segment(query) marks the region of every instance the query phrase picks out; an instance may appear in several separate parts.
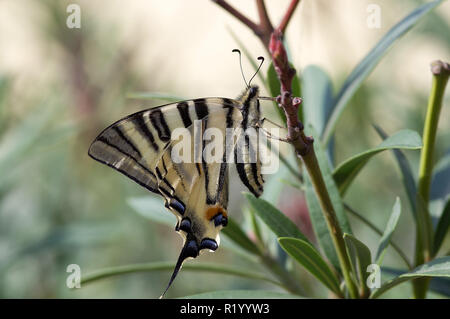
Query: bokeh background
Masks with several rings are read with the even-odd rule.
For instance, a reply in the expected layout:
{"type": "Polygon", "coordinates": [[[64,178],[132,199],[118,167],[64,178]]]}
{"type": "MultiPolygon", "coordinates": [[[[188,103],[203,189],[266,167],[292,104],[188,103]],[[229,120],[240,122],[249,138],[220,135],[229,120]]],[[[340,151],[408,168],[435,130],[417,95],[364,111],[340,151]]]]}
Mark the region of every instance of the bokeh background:
{"type": "MultiPolygon", "coordinates": [[[[106,267],[155,261],[175,261],[181,247],[181,238],[170,228],[153,223],[142,214],[143,210],[162,211],[163,200],[154,199],[154,205],[139,211],[129,203],[152,195],[122,175],[88,158],[87,150],[94,137],[107,125],[132,112],[167,102],[132,97],[135,92],[163,92],[184,98],[215,96],[236,97],[244,87],[236,55],[230,51],[238,46],[236,36],[255,57],[268,54],[256,37],[245,27],[211,1],[155,0],[111,1],[19,0],[0,0],[0,298],[158,298],[171,273],[163,272],[131,274],[102,280],[71,290],[66,287],[67,264],[79,264],[83,275],[106,267]],[[66,27],[67,7],[72,2],[81,6],[81,29],[70,29],[66,27]]],[[[370,124],[379,124],[390,133],[406,128],[422,131],[428,94],[431,86],[430,62],[437,59],[450,60],[450,2],[447,1],[424,19],[392,48],[360,89],[338,123],[335,150],[337,163],[358,152],[377,144],[381,141],[370,124]]],[[[319,65],[331,76],[336,91],[355,65],[395,23],[424,1],[414,0],[391,1],[383,0],[303,0],[297,9],[286,35],[292,61],[299,72],[310,64],[319,65]],[[372,3],[381,6],[381,29],[367,28],[367,6],[372,3]]],[[[413,256],[414,230],[398,168],[391,153],[387,152],[377,156],[357,178],[344,199],[383,230],[397,195],[406,204],[394,238],[409,256],[413,256]]],[[[222,275],[182,271],[167,296],[173,297],[224,289],[278,289],[255,281],[222,275]]],[[[302,193],[281,181],[287,174],[268,177],[277,192],[266,195],[308,234],[312,234],[302,193]]],[[[447,90],[437,138],[436,160],[450,150],[450,96],[447,90]]],[[[256,266],[229,249],[219,249],[216,253],[203,255],[192,262],[212,262],[241,265],[250,268],[256,266]]],[[[233,174],[231,214],[246,227],[247,219],[242,213],[245,204],[240,192],[244,190],[233,174]]],[[[379,237],[358,221],[350,217],[355,234],[373,250],[379,237]]],[[[326,297],[326,292],[302,270],[297,269],[299,279],[311,296],[326,297]]],[[[288,0],[269,1],[265,2],[273,24],[279,21],[288,5],[288,0]]],[[[229,2],[256,21],[257,17],[255,2],[234,0],[229,2]]],[[[385,297],[407,297],[412,294],[407,283],[393,290],[385,297]]],[[[402,264],[395,252],[388,250],[385,261],[388,266],[401,268],[402,264]]],[[[408,151],[407,155],[416,173],[419,151],[408,151]]],[[[243,64],[246,75],[254,72],[245,58],[243,64]]],[[[263,73],[267,72],[268,63],[261,68],[263,73]]],[[[448,237],[443,249],[450,247],[448,237]]]]}

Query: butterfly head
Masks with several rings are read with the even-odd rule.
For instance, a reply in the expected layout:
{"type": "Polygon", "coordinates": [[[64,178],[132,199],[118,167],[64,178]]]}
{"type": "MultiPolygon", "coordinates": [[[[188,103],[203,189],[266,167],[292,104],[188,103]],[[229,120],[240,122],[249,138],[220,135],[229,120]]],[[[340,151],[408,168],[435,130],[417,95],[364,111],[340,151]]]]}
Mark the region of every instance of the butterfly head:
{"type": "Polygon", "coordinates": [[[254,126],[260,122],[261,115],[260,112],[260,104],[258,99],[259,97],[259,87],[255,85],[251,85],[239,96],[237,100],[241,103],[242,107],[241,106],[241,111],[244,119],[243,124],[245,123],[246,126],[254,126]]]}

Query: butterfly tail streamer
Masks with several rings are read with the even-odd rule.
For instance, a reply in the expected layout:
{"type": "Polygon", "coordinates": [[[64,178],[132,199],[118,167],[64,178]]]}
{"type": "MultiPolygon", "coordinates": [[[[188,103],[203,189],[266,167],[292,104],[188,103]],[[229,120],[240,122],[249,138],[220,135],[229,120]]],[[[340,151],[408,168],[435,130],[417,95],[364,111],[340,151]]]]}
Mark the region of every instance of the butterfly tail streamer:
{"type": "Polygon", "coordinates": [[[159,300],[163,298],[175,279],[179,271],[182,267],[183,262],[189,257],[194,258],[198,256],[198,252],[199,252],[198,246],[195,240],[186,240],[186,242],[180,254],[169,282],[165,290],[159,298],[159,300]]]}

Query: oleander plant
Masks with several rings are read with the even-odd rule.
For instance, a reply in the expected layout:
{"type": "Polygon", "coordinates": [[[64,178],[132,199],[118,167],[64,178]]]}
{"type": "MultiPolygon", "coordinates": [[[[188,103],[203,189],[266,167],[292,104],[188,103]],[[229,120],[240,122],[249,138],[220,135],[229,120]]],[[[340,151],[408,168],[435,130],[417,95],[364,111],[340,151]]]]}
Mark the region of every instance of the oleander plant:
{"type": "MultiPolygon", "coordinates": [[[[276,173],[265,177],[264,192],[258,197],[248,191],[231,193],[227,224],[221,231],[221,246],[217,252],[186,261],[166,297],[205,298],[346,298],[350,299],[387,298],[450,298],[450,157],[449,96],[446,87],[450,73],[449,55],[436,57],[428,62],[429,73],[419,74],[429,85],[428,97],[411,92],[416,104],[407,109],[390,104],[390,96],[400,96],[394,77],[385,76],[383,86],[378,87],[367,79],[386,60],[399,42],[408,42],[408,32],[422,32],[425,39],[429,31],[449,51],[450,23],[435,12],[447,1],[413,1],[415,9],[405,13],[338,82],[321,66],[296,64],[291,51],[296,45],[307,49],[309,44],[293,39],[292,22],[307,0],[289,0],[279,23],[272,23],[269,1],[255,0],[257,22],[226,0],[213,0],[216,15],[231,18],[231,23],[243,24],[262,45],[265,62],[261,68],[245,36],[232,32],[233,25],[228,26],[230,35],[241,52],[244,66],[251,66],[262,95],[273,98],[261,102],[267,119],[279,125],[285,133],[280,144],[280,168],[276,173]],[[378,113],[372,104],[384,105],[378,113]]],[[[166,209],[162,200],[115,173],[87,158],[89,144],[105,125],[133,112],[128,109],[122,113],[121,105],[185,100],[184,96],[162,93],[151,87],[140,90],[143,74],[132,66],[139,43],[121,47],[106,30],[96,32],[96,20],[92,16],[75,34],[65,27],[65,4],[45,0],[39,5],[45,17],[38,21],[45,40],[55,46],[67,72],[39,96],[16,97],[21,88],[16,77],[0,72],[0,217],[1,236],[5,239],[5,251],[0,253],[0,297],[159,297],[176,265],[174,254],[180,245],[172,231],[177,221],[166,209]],[[70,277],[75,263],[81,270],[80,278],[70,277]],[[109,45],[95,47],[102,38],[108,38],[109,45]],[[22,112],[16,102],[33,105],[22,112]]],[[[233,179],[231,170],[231,188],[240,188],[233,179]]],[[[154,37],[165,37],[161,29],[154,37]]],[[[399,65],[391,64],[392,74],[399,65]]],[[[348,49],[336,46],[335,51],[348,49]]]]}

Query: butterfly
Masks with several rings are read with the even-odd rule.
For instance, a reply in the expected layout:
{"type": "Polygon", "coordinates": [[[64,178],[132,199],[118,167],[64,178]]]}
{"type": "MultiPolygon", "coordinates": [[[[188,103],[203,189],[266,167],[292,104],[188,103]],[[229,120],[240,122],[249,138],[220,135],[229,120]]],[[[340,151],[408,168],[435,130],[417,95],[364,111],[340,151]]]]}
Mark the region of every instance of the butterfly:
{"type": "MultiPolygon", "coordinates": [[[[167,292],[186,259],[196,257],[204,250],[215,251],[220,244],[219,232],[228,222],[227,210],[229,195],[228,163],[233,162],[236,166],[237,172],[241,180],[251,193],[258,197],[262,194],[264,181],[261,171],[261,159],[257,156],[251,159],[252,154],[258,153],[255,145],[247,135],[242,133],[251,128],[258,130],[261,124],[261,117],[258,86],[248,84],[243,93],[237,99],[214,97],[193,99],[159,106],[134,113],[114,123],[102,131],[91,144],[88,153],[90,157],[120,172],[148,190],[163,197],[166,208],[176,216],[177,222],[175,229],[183,238],[184,243],[168,285],[161,297],[167,292]],[[205,150],[213,143],[196,143],[198,136],[206,133],[210,128],[220,132],[239,131],[226,146],[228,152],[219,153],[221,161],[211,161],[201,155],[198,160],[182,161],[173,159],[180,145],[184,145],[183,154],[187,153],[205,155],[205,150]],[[172,133],[182,128],[186,134],[182,138],[174,138],[172,133]],[[183,139],[194,136],[194,141],[183,139]]],[[[215,144],[226,144],[220,138],[215,144]]]]}

